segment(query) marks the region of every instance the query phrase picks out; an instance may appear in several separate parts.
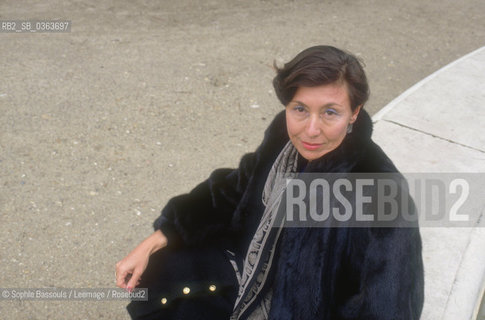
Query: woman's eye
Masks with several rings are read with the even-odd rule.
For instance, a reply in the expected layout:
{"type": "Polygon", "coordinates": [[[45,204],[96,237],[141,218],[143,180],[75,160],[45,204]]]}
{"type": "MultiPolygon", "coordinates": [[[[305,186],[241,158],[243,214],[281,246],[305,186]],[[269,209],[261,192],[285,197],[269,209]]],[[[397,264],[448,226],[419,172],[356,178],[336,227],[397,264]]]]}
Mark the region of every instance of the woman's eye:
{"type": "Polygon", "coordinates": [[[294,107],[294,110],[298,112],[304,112],[305,110],[305,108],[303,106],[299,105],[298,105],[294,107]]]}
{"type": "Polygon", "coordinates": [[[328,109],[326,110],[325,110],[324,114],[327,116],[333,116],[339,114],[333,109],[328,109]]]}

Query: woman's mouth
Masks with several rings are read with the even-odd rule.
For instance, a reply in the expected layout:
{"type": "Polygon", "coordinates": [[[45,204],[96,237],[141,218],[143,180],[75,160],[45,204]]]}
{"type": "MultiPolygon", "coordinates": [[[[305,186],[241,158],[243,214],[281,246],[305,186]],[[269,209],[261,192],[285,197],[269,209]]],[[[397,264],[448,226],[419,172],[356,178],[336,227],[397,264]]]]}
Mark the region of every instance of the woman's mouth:
{"type": "Polygon", "coordinates": [[[310,151],[317,150],[322,144],[307,143],[307,142],[302,141],[302,143],[305,149],[309,150],[310,151]]]}

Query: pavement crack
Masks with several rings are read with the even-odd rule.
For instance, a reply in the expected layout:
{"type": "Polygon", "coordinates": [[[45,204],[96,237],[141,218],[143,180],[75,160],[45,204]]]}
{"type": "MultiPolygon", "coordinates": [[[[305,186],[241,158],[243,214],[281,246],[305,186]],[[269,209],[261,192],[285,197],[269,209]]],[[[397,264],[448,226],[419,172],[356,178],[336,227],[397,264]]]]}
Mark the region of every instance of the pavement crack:
{"type": "Polygon", "coordinates": [[[382,120],[399,126],[405,128],[430,136],[434,138],[448,142],[454,144],[479,152],[485,154],[485,151],[480,149],[463,144],[455,141],[438,136],[406,125],[390,120],[382,120]]]}

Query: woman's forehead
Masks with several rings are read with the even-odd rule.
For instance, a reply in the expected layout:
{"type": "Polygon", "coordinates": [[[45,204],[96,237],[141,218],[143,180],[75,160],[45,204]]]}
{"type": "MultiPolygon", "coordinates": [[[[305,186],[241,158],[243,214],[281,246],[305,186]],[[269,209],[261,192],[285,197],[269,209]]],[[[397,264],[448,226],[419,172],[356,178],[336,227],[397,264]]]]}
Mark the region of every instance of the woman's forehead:
{"type": "Polygon", "coordinates": [[[310,106],[321,106],[329,104],[333,104],[344,105],[350,104],[349,94],[348,93],[347,86],[344,84],[339,84],[334,83],[312,87],[299,87],[296,91],[294,96],[291,102],[298,102],[310,106]]]}

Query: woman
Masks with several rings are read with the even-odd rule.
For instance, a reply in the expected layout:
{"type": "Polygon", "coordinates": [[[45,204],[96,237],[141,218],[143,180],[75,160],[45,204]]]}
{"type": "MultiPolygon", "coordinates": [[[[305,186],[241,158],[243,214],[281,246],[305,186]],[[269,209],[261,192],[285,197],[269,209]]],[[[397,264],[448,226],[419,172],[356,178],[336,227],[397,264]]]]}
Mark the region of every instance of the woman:
{"type": "MultiPolygon", "coordinates": [[[[117,285],[131,291],[144,273],[141,286],[150,286],[150,303],[132,303],[128,308],[133,317],[185,318],[234,319],[419,319],[423,302],[423,272],[420,235],[417,228],[327,228],[284,228],[277,216],[285,194],[285,178],[302,173],[387,173],[398,172],[392,162],[371,139],[372,121],[363,108],[369,94],[367,80],[361,64],[354,56],[331,46],[317,46],[305,50],[279,70],[273,82],[277,96],[287,110],[277,115],[267,130],[263,141],[256,151],[243,157],[237,170],[219,169],[189,193],[171,199],[154,224],[155,232],[117,264],[117,285]],[[176,285],[192,283],[192,287],[213,282],[212,289],[221,288],[218,295],[198,294],[189,299],[191,286],[184,287],[180,296],[170,296],[170,290],[178,291],[176,285]],[[163,308],[167,302],[173,302],[171,307],[163,308]],[[228,252],[228,260],[220,253],[228,252]],[[145,272],[150,257],[150,266],[145,272]]],[[[336,199],[332,196],[329,203],[335,203],[336,199]]]]}

